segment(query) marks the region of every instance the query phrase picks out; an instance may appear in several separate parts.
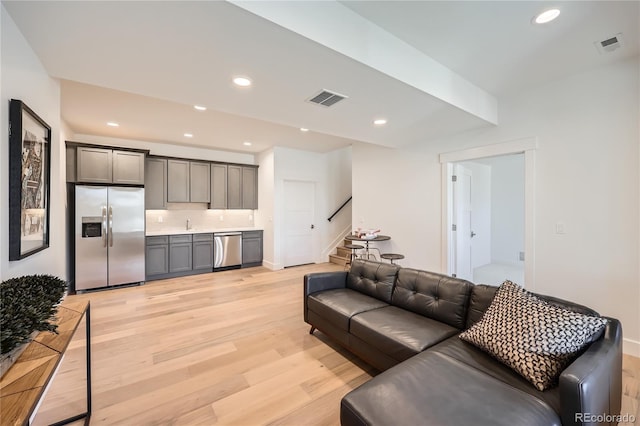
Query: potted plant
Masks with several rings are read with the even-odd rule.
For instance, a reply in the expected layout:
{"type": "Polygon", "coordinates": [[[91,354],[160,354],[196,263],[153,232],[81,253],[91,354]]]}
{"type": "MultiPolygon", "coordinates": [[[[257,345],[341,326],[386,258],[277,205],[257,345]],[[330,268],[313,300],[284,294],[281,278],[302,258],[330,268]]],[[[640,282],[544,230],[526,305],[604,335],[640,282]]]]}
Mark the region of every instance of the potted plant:
{"type": "Polygon", "coordinates": [[[0,358],[1,362],[0,376],[6,371],[19,355],[29,341],[40,331],[46,331],[57,332],[57,325],[52,322],[57,311],[57,307],[67,290],[67,283],[62,279],[49,275],[28,275],[3,281],[0,285],[0,358]]]}

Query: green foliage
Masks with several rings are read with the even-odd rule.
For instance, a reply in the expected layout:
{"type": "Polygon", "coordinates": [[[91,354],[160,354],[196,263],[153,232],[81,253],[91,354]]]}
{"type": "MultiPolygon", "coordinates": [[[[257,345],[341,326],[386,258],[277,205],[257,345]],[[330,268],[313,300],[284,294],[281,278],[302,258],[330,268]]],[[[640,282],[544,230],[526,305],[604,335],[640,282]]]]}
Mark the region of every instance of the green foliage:
{"type": "Polygon", "coordinates": [[[27,341],[31,333],[35,331],[47,331],[56,332],[58,326],[50,323],[57,311],[56,305],[60,302],[67,288],[67,283],[59,278],[49,275],[28,275],[3,281],[0,285],[0,351],[4,355],[20,344],[27,341]]]}

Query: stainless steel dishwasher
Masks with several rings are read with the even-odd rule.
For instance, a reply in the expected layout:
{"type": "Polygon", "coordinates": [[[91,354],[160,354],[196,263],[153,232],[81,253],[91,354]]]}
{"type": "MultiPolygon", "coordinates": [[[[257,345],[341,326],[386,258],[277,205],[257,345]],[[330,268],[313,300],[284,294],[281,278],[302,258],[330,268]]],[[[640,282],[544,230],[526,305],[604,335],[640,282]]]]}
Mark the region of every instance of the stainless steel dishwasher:
{"type": "Polygon", "coordinates": [[[228,232],[226,233],[214,233],[214,269],[242,266],[242,232],[228,232]]]}

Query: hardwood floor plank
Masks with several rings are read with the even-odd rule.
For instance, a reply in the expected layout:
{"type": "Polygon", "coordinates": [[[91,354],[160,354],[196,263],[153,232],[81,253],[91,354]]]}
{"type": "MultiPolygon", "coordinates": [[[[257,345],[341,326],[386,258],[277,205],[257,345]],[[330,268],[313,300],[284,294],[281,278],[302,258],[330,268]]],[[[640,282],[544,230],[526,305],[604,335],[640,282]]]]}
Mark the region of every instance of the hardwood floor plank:
{"type": "MultiPolygon", "coordinates": [[[[378,373],[375,370],[319,332],[309,336],[309,326],[303,320],[302,284],[304,274],[312,272],[341,271],[342,266],[326,263],[273,271],[260,267],[149,282],[144,285],[69,296],[73,300],[91,300],[92,322],[93,425],[292,425],[338,425],[340,398],[378,373]]],[[[72,340],[56,380],[40,410],[38,421],[43,425],[78,411],[78,400],[71,391],[82,391],[83,347],[82,333],[79,328],[80,337],[72,340]]],[[[638,418],[638,402],[640,398],[640,359],[625,356],[623,363],[623,413],[627,410],[638,418]]]]}

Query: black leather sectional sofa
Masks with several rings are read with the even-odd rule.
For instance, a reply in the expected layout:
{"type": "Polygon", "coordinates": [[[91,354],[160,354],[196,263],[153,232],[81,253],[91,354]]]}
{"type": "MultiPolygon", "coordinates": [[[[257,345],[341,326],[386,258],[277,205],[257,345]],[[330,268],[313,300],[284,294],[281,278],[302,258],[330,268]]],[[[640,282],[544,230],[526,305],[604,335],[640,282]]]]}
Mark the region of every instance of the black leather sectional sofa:
{"type": "MultiPolygon", "coordinates": [[[[473,284],[467,281],[435,273],[356,259],[350,271],[308,274],[304,280],[304,320],[311,325],[311,334],[317,328],[382,372],[344,397],[341,403],[340,417],[342,425],[520,425],[525,426],[615,424],[621,408],[622,332],[620,322],[609,317],[604,332],[561,373],[558,385],[541,392],[517,373],[478,348],[460,339],[458,334],[480,320],[494,298],[497,287],[473,284]]],[[[589,315],[598,315],[589,308],[547,296],[538,296],[552,304],[589,315]]]]}

